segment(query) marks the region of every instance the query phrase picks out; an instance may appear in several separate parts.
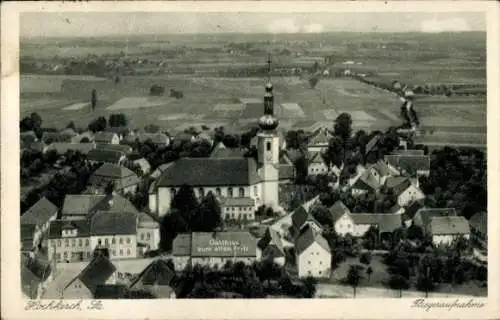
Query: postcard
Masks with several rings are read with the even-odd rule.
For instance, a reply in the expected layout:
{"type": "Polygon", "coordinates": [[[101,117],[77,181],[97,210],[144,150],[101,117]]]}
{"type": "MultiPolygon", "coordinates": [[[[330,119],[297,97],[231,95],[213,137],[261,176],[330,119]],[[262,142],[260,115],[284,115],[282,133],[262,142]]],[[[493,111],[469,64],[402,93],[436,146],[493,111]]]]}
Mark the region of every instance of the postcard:
{"type": "Polygon", "coordinates": [[[2,210],[2,317],[9,319],[165,319],[331,319],[449,318],[483,319],[500,317],[498,302],[498,193],[499,79],[499,4],[494,2],[382,2],[301,2],[289,1],[157,2],[14,2],[2,4],[1,206],[2,210]]]}

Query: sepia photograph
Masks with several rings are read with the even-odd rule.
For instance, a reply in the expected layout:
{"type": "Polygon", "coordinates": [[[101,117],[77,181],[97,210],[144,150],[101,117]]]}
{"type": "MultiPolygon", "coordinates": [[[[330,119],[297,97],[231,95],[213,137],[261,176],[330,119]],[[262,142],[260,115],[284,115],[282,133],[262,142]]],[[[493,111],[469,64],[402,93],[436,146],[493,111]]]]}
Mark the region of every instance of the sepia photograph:
{"type": "MultiPolygon", "coordinates": [[[[486,11],[449,11],[402,11],[387,10],[336,12],[282,10],[276,2],[272,10],[214,10],[140,10],[84,10],[23,11],[18,13],[18,106],[7,106],[15,116],[9,120],[20,140],[9,140],[11,157],[19,164],[19,199],[9,198],[10,216],[19,210],[19,224],[8,229],[19,234],[18,265],[19,289],[28,309],[51,309],[50,305],[67,306],[70,301],[85,301],[178,299],[333,299],[331,305],[359,299],[409,299],[408,307],[431,308],[427,301],[455,301],[455,308],[478,308],[489,297],[488,260],[488,218],[492,209],[488,194],[488,157],[495,140],[487,139],[489,70],[487,66],[488,22],[486,11]]],[[[2,191],[10,182],[2,177],[2,191]]]]}

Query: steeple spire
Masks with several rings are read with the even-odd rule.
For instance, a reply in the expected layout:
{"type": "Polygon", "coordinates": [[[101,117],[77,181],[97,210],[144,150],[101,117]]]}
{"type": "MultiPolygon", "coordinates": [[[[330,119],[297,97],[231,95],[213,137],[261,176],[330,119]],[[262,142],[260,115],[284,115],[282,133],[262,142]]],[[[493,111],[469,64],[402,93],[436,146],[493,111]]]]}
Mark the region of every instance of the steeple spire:
{"type": "Polygon", "coordinates": [[[264,115],[259,121],[259,125],[262,130],[269,131],[273,131],[277,127],[279,122],[274,116],[274,103],[273,86],[271,82],[271,62],[272,64],[270,53],[267,60],[268,70],[268,81],[265,86],[264,105],[264,115]]]}

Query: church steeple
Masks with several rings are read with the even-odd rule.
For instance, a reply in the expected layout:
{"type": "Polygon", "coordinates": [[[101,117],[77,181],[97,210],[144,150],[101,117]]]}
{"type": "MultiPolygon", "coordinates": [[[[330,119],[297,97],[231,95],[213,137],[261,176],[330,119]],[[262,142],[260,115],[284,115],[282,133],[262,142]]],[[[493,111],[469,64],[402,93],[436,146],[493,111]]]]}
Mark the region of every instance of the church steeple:
{"type": "Polygon", "coordinates": [[[276,129],[279,123],[279,122],[274,116],[274,103],[273,86],[271,82],[271,63],[270,54],[267,61],[268,67],[268,77],[267,82],[265,86],[264,105],[264,115],[260,118],[259,123],[260,128],[265,131],[272,131],[276,129]]]}

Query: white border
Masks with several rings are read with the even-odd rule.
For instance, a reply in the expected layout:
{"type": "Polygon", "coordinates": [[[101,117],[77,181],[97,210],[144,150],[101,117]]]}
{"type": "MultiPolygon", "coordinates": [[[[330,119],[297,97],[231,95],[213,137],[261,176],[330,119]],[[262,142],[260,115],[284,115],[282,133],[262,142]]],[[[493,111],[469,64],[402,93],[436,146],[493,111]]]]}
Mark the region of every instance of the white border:
{"type": "Polygon", "coordinates": [[[494,1],[462,1],[374,2],[294,2],[290,1],[242,2],[157,2],[67,2],[63,3],[45,2],[2,3],[2,27],[1,50],[2,55],[1,156],[2,254],[1,258],[2,276],[2,318],[13,319],[72,319],[108,318],[131,319],[150,318],[197,319],[201,318],[250,319],[260,318],[273,319],[303,318],[310,319],[347,318],[435,318],[450,319],[461,318],[474,319],[499,317],[498,270],[498,254],[496,250],[499,222],[495,209],[499,208],[497,182],[499,177],[500,161],[496,139],[500,135],[499,98],[499,68],[498,59],[500,55],[498,46],[499,32],[499,3],[494,1]],[[24,302],[20,300],[19,257],[19,149],[19,111],[19,65],[18,61],[19,43],[19,13],[24,11],[127,12],[141,11],[228,12],[380,12],[388,11],[407,12],[483,12],[487,13],[488,63],[488,161],[489,209],[489,297],[481,300],[487,302],[487,307],[480,309],[455,309],[451,311],[434,309],[428,312],[411,308],[412,299],[364,299],[270,300],[188,300],[104,301],[104,310],[91,312],[52,312],[48,311],[24,312],[24,302]]]}

